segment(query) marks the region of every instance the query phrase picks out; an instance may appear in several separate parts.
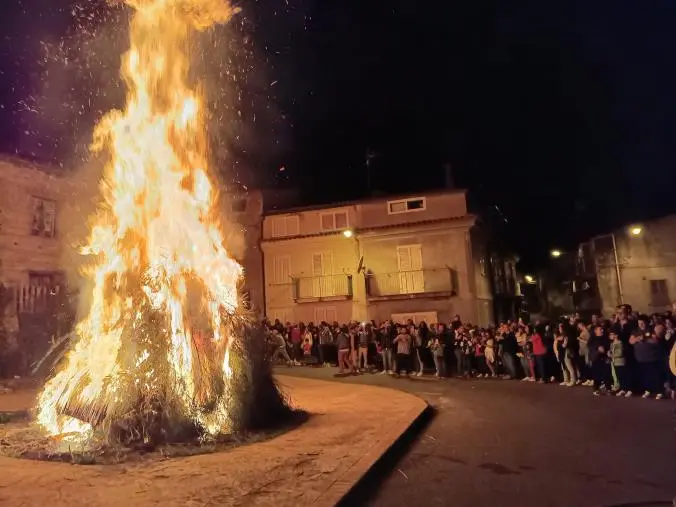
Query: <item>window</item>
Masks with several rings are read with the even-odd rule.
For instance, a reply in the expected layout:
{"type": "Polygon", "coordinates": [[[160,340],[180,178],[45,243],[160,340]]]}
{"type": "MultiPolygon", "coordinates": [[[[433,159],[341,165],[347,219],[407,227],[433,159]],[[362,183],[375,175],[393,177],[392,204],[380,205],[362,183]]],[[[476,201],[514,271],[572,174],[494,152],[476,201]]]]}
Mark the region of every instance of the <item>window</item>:
{"type": "Polygon", "coordinates": [[[32,209],[31,234],[35,236],[39,236],[51,238],[55,237],[56,207],[56,201],[34,197],[32,199],[32,209]]]}
{"type": "Polygon", "coordinates": [[[335,307],[316,307],[314,310],[314,323],[318,324],[322,322],[326,322],[330,324],[338,320],[337,315],[337,311],[335,307]]]}
{"type": "Polygon", "coordinates": [[[286,256],[277,256],[273,258],[273,283],[278,284],[282,284],[291,283],[290,272],[290,257],[286,256]]]}
{"type": "Polygon", "coordinates": [[[239,197],[241,198],[236,198],[232,200],[231,207],[231,211],[234,213],[242,213],[246,212],[248,202],[246,198],[243,198],[239,197]]]}
{"type": "Polygon", "coordinates": [[[321,252],[312,254],[312,273],[313,277],[312,281],[313,285],[312,289],[313,297],[329,297],[335,295],[335,287],[333,273],[333,257],[332,252],[321,252]]]}
{"type": "Polygon", "coordinates": [[[424,211],[426,208],[426,200],[423,196],[419,198],[412,198],[400,200],[392,201],[388,201],[388,214],[395,214],[411,212],[418,211],[424,211]]]}
{"type": "Polygon", "coordinates": [[[280,217],[274,217],[272,221],[272,237],[278,237],[295,236],[299,235],[299,216],[282,216],[280,217]]]}
{"type": "Polygon", "coordinates": [[[411,294],[424,292],[424,277],[422,267],[422,248],[420,244],[414,245],[397,246],[397,256],[399,276],[399,288],[401,294],[411,294]]]}
{"type": "Polygon", "coordinates": [[[347,212],[336,212],[332,213],[323,213],[320,215],[321,231],[329,231],[346,229],[348,226],[348,217],[347,212]]]}
{"type": "Polygon", "coordinates": [[[666,306],[670,304],[670,299],[669,295],[668,290],[667,280],[663,279],[657,280],[650,280],[650,292],[651,306],[666,306]]]}

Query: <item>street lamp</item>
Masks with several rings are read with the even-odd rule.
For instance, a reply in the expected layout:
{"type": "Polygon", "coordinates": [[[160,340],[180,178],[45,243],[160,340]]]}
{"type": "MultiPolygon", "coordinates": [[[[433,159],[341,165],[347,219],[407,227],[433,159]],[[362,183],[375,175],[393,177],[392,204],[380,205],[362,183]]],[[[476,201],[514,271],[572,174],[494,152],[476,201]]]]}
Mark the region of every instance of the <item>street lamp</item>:
{"type": "Polygon", "coordinates": [[[557,249],[553,249],[550,253],[551,257],[556,258],[557,258],[561,257],[562,253],[561,251],[557,249]]]}
{"type": "Polygon", "coordinates": [[[353,232],[351,229],[347,229],[343,231],[343,233],[344,237],[349,239],[349,238],[353,237],[353,232]]]}
{"type": "Polygon", "coordinates": [[[632,226],[629,230],[630,234],[634,236],[639,236],[641,235],[643,231],[641,226],[632,226]]]}
{"type": "Polygon", "coordinates": [[[529,284],[533,284],[535,280],[533,276],[529,275],[524,275],[524,280],[529,284]]]}

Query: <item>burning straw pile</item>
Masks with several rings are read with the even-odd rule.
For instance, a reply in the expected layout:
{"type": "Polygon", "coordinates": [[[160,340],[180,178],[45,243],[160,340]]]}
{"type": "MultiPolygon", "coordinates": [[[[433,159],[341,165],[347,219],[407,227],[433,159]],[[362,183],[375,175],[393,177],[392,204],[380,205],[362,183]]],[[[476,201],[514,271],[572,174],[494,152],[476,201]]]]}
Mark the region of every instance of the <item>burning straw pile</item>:
{"type": "Polygon", "coordinates": [[[88,314],[77,325],[75,343],[39,397],[36,420],[48,434],[67,441],[157,445],[164,442],[191,441],[266,426],[289,413],[273,381],[269,365],[264,358],[264,337],[250,326],[240,307],[238,288],[244,273],[223,244],[220,220],[214,212],[216,199],[207,170],[207,145],[199,89],[188,84],[190,34],[230,19],[236,12],[225,0],[125,0],[134,10],[130,30],[130,48],[124,59],[122,72],[129,89],[124,110],[110,112],[96,128],[93,148],[108,160],[101,185],[102,205],[92,220],[90,237],[82,252],[92,260],[88,273],[90,302],[88,314]]]}

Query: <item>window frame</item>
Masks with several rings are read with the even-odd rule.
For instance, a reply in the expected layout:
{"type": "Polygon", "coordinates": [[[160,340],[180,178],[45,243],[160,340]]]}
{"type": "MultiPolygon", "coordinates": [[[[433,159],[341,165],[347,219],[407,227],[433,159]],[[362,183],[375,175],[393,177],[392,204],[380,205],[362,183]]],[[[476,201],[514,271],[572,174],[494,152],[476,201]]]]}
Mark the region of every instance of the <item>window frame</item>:
{"type": "Polygon", "coordinates": [[[298,215],[283,215],[281,216],[274,216],[270,218],[272,219],[271,226],[271,237],[274,238],[295,237],[300,235],[300,221],[298,215]],[[280,234],[276,234],[276,229],[275,224],[281,222],[279,221],[283,221],[284,227],[284,233],[280,234]],[[289,231],[289,221],[295,222],[294,228],[296,229],[296,232],[292,234],[289,231]]]}
{"type": "Polygon", "coordinates": [[[418,212],[422,211],[426,211],[426,197],[422,196],[420,197],[412,197],[403,199],[391,200],[387,200],[387,209],[388,215],[394,215],[408,213],[418,212]],[[402,211],[392,211],[392,205],[402,203],[406,204],[406,209],[402,211]],[[422,205],[420,208],[409,209],[408,204],[415,201],[421,201],[422,205]]]}
{"type": "Polygon", "coordinates": [[[321,232],[329,232],[340,231],[346,229],[350,227],[349,215],[347,211],[335,211],[331,212],[321,212],[319,223],[321,232]],[[338,215],[345,215],[345,227],[338,227],[336,216],[338,215]],[[332,216],[332,228],[325,228],[323,222],[325,216],[332,216]]]}

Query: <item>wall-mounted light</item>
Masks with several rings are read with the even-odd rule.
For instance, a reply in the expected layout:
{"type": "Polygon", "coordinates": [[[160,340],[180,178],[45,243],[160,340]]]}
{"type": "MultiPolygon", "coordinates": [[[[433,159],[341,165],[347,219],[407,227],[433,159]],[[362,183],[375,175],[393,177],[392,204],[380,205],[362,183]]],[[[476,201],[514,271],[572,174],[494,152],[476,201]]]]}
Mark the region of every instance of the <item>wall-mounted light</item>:
{"type": "Polygon", "coordinates": [[[556,258],[557,258],[561,257],[562,253],[561,251],[557,249],[554,249],[550,251],[550,253],[551,257],[556,258]]]}
{"type": "Polygon", "coordinates": [[[535,282],[535,280],[533,276],[529,275],[524,275],[524,281],[525,279],[526,283],[531,284],[535,282]]]}
{"type": "Polygon", "coordinates": [[[345,238],[349,238],[353,237],[354,232],[350,229],[347,229],[343,231],[343,234],[345,238]]]}

